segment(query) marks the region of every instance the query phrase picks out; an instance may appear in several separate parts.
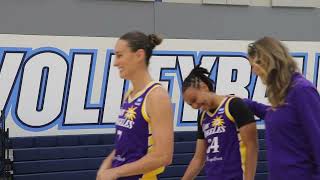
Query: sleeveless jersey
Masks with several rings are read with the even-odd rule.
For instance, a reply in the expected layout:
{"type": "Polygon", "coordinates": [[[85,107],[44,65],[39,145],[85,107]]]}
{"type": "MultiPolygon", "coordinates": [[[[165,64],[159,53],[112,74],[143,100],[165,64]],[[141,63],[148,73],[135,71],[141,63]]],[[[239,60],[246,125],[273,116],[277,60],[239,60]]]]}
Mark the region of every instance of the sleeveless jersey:
{"type": "Polygon", "coordinates": [[[202,112],[200,121],[207,145],[206,158],[205,168],[206,174],[209,180],[243,180],[243,172],[242,165],[244,162],[245,149],[243,146],[240,152],[240,136],[238,136],[237,127],[233,118],[229,111],[229,102],[234,97],[226,97],[224,100],[215,111],[213,114],[207,111],[202,112]]]}
{"type": "MultiPolygon", "coordinates": [[[[117,134],[115,142],[115,156],[112,163],[112,167],[118,167],[122,165],[136,161],[145,156],[148,152],[152,151],[152,147],[153,143],[151,127],[149,118],[146,112],[146,98],[149,92],[161,85],[157,83],[151,82],[141,91],[137,93],[135,97],[131,99],[129,96],[130,90],[124,98],[123,102],[120,109],[120,114],[116,123],[116,134],[117,134]]],[[[159,174],[164,171],[164,167],[162,167],[146,174],[143,174],[134,176],[119,178],[119,180],[131,180],[146,179],[151,180],[156,179],[157,174],[159,174]]]]}

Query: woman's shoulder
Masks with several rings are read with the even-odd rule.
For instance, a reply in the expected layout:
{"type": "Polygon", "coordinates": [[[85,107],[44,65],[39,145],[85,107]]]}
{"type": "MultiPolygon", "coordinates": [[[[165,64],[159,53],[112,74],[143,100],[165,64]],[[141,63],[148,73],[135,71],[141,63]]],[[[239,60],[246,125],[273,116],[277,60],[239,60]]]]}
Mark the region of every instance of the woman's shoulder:
{"type": "Polygon", "coordinates": [[[294,74],[294,76],[290,87],[288,93],[288,97],[293,97],[301,95],[307,93],[311,92],[318,93],[317,90],[317,88],[307,79],[301,74],[294,74]]]}
{"type": "Polygon", "coordinates": [[[148,98],[148,102],[149,100],[153,100],[157,101],[163,99],[163,98],[168,99],[169,99],[169,96],[167,90],[166,90],[160,85],[156,85],[158,86],[154,86],[154,87],[149,93],[148,98]]]}
{"type": "Polygon", "coordinates": [[[305,78],[302,74],[298,73],[296,73],[293,75],[292,84],[291,82],[291,87],[290,89],[296,90],[300,90],[306,88],[312,88],[312,89],[316,87],[312,84],[312,82],[305,78]]]}

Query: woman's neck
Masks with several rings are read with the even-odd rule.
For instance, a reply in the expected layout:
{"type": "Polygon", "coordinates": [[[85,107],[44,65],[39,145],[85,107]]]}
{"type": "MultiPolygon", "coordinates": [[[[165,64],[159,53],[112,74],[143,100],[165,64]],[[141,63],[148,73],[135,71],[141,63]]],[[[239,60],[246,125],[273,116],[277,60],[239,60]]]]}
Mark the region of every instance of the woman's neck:
{"type": "Polygon", "coordinates": [[[212,98],[210,105],[212,109],[214,109],[218,108],[218,107],[222,102],[225,98],[225,96],[219,95],[217,95],[213,93],[211,93],[211,100],[212,98]]]}
{"type": "Polygon", "coordinates": [[[132,84],[133,88],[131,94],[132,95],[133,95],[145,88],[147,84],[149,84],[152,80],[151,76],[148,71],[141,71],[134,76],[136,77],[134,77],[130,80],[132,84]]]}

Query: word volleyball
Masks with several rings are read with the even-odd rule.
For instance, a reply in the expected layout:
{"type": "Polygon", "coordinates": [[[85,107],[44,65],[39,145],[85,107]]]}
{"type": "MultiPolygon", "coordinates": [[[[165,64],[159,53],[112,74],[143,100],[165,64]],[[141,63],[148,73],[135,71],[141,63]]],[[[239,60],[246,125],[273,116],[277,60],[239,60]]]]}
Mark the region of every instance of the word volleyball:
{"type": "MultiPolygon", "coordinates": [[[[0,96],[0,105],[6,114],[10,114],[17,125],[31,131],[42,131],[58,125],[60,129],[88,129],[113,127],[119,113],[119,107],[126,90],[130,87],[129,82],[119,78],[117,69],[112,65],[115,57],[112,49],[101,52],[96,49],[71,49],[67,52],[58,48],[46,47],[36,49],[35,48],[0,48],[1,65],[0,80],[1,89],[0,96]],[[93,97],[98,97],[95,101],[93,97]],[[105,67],[100,68],[101,64],[105,67]],[[98,60],[102,63],[98,64],[98,60]]],[[[162,51],[155,51],[150,62],[150,71],[154,79],[162,84],[168,91],[172,99],[176,126],[194,126],[198,115],[197,111],[184,104],[181,93],[182,81],[193,68],[199,63],[211,72],[210,76],[215,82],[215,89],[218,94],[234,94],[241,97],[245,97],[266,102],[265,88],[260,79],[255,76],[252,72],[246,53],[242,52],[162,51]]],[[[302,72],[306,72],[307,53],[294,53],[293,55],[302,72]]]]}

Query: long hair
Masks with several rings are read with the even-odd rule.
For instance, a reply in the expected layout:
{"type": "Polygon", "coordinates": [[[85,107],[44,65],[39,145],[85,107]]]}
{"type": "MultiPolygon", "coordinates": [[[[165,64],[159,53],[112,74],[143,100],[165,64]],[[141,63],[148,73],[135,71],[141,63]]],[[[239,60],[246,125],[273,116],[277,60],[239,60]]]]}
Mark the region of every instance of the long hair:
{"type": "Polygon", "coordinates": [[[293,58],[289,53],[288,49],[280,41],[270,37],[264,37],[248,45],[248,53],[249,57],[253,58],[258,57],[258,62],[262,63],[259,65],[266,70],[267,74],[266,82],[268,99],[272,106],[273,107],[277,107],[283,105],[285,102],[285,97],[286,97],[291,84],[291,80],[294,73],[298,71],[297,65],[293,58]]]}

